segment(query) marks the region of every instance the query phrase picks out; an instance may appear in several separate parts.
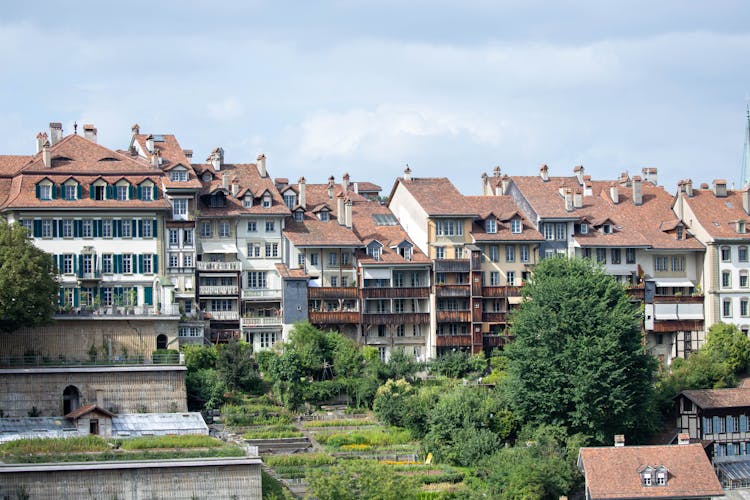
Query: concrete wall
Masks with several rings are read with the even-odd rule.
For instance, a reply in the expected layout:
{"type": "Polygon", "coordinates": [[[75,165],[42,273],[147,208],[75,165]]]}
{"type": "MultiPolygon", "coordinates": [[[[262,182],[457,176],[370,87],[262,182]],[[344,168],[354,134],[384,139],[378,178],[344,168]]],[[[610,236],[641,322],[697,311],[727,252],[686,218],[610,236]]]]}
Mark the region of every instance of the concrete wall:
{"type": "Polygon", "coordinates": [[[67,386],[75,386],[80,393],[79,406],[97,403],[97,391],[100,391],[101,406],[115,413],[163,413],[187,411],[185,381],[186,368],[182,366],[141,366],[119,367],[95,367],[44,368],[30,369],[0,369],[0,408],[6,417],[26,417],[33,406],[44,416],[61,416],[63,412],[63,392],[67,386]]]}
{"type": "Polygon", "coordinates": [[[138,463],[134,462],[100,462],[76,464],[6,465],[0,466],[0,498],[28,498],[32,499],[79,498],[106,500],[116,499],[120,500],[183,499],[262,499],[260,460],[256,458],[234,459],[201,459],[138,463]]]}

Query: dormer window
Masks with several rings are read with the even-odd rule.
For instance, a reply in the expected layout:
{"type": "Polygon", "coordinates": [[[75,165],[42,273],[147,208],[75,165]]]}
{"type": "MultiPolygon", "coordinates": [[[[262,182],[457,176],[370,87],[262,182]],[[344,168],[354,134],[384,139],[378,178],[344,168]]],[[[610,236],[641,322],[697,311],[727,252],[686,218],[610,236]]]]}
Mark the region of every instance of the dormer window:
{"type": "Polygon", "coordinates": [[[89,186],[90,198],[96,200],[105,200],[111,197],[111,188],[104,181],[100,180],[94,184],[89,186]]]}
{"type": "Polygon", "coordinates": [[[486,233],[491,234],[493,234],[497,232],[497,226],[496,219],[492,218],[488,218],[485,222],[485,227],[486,233]]]}
{"type": "Polygon", "coordinates": [[[612,228],[611,224],[603,224],[602,227],[602,232],[605,234],[611,234],[612,232],[612,228]]]}
{"type": "Polygon", "coordinates": [[[373,258],[374,260],[379,261],[381,257],[382,253],[382,245],[377,242],[372,242],[367,248],[367,252],[369,256],[373,258]]]}
{"type": "Polygon", "coordinates": [[[580,224],[580,234],[588,234],[588,224],[584,222],[580,224]]]}
{"type": "Polygon", "coordinates": [[[319,212],[318,217],[320,221],[327,222],[329,219],[329,212],[326,210],[322,210],[324,211],[319,212]]]}
{"type": "Polygon", "coordinates": [[[738,234],[744,234],[746,231],[746,225],[745,221],[741,220],[736,222],[736,230],[738,234]]]}
{"type": "Polygon", "coordinates": [[[183,169],[175,169],[170,172],[170,180],[176,182],[188,182],[188,172],[183,169]]]}
{"type": "Polygon", "coordinates": [[[272,204],[272,199],[270,193],[265,193],[262,199],[262,206],[265,208],[270,208],[272,204]]]}
{"type": "Polygon", "coordinates": [[[202,181],[206,182],[210,182],[212,180],[212,176],[211,173],[207,172],[205,172],[202,176],[202,181]]]}
{"type": "Polygon", "coordinates": [[[153,183],[149,181],[146,181],[138,187],[138,196],[140,200],[145,201],[152,201],[156,198],[155,193],[156,189],[153,183]]]}
{"type": "Polygon", "coordinates": [[[209,204],[211,208],[223,208],[225,205],[225,195],[220,192],[215,194],[210,197],[210,202],[209,204]]]}
{"type": "Polygon", "coordinates": [[[642,466],[639,471],[642,486],[646,487],[657,486],[667,486],[669,473],[666,467],[661,465],[655,467],[649,466],[642,466]]]}
{"type": "Polygon", "coordinates": [[[522,231],[522,222],[520,218],[516,217],[511,220],[511,232],[514,234],[520,234],[522,231]]]}
{"type": "Polygon", "coordinates": [[[284,202],[287,207],[291,209],[295,206],[296,202],[296,197],[294,193],[295,192],[289,191],[288,192],[284,194],[283,199],[284,197],[284,202]]]}
{"type": "Polygon", "coordinates": [[[54,186],[51,182],[47,181],[44,183],[37,185],[37,197],[41,200],[52,200],[54,192],[54,186]]]}
{"type": "Polygon", "coordinates": [[[76,183],[74,181],[70,181],[70,182],[63,185],[63,198],[67,200],[75,200],[81,197],[79,195],[79,190],[80,186],[76,183]]]}
{"type": "Polygon", "coordinates": [[[682,226],[677,226],[676,229],[676,239],[678,240],[682,240],[684,235],[684,231],[682,226]]]}
{"type": "Polygon", "coordinates": [[[129,199],[129,184],[117,184],[116,187],[116,200],[120,201],[124,201],[129,199]]]}
{"type": "Polygon", "coordinates": [[[246,208],[251,208],[253,205],[253,197],[248,194],[243,197],[243,207],[246,208]]]}
{"type": "Polygon", "coordinates": [[[294,213],[294,217],[295,221],[300,222],[302,222],[304,218],[304,212],[301,210],[296,210],[294,213]]]}
{"type": "Polygon", "coordinates": [[[405,260],[410,261],[412,258],[413,252],[413,248],[411,244],[407,242],[404,242],[396,248],[397,253],[405,259],[405,260]]]}

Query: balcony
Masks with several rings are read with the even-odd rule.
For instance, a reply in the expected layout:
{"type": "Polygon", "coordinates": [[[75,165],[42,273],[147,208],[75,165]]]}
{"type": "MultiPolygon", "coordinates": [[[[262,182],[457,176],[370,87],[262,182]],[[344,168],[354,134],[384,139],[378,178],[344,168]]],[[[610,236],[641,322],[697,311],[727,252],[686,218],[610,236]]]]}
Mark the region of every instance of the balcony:
{"type": "Polygon", "coordinates": [[[507,323],[507,313],[503,312],[484,312],[482,315],[482,321],[489,323],[507,323]]]}
{"type": "Polygon", "coordinates": [[[167,269],[167,273],[174,274],[182,274],[189,273],[191,274],[195,272],[195,267],[193,266],[189,266],[183,267],[177,266],[173,267],[168,265],[167,269]]]}
{"type": "Polygon", "coordinates": [[[79,272],[78,277],[80,281],[98,281],[102,279],[102,274],[98,271],[93,271],[89,272],[79,272]]]}
{"type": "Polygon", "coordinates": [[[200,261],[196,263],[198,271],[210,271],[229,272],[234,271],[238,272],[241,271],[241,262],[237,261],[229,262],[220,262],[200,261]]]}
{"type": "Polygon", "coordinates": [[[360,313],[357,311],[345,311],[323,312],[311,311],[308,313],[309,321],[314,324],[356,324],[360,322],[360,313]]]}
{"type": "Polygon", "coordinates": [[[243,317],[241,320],[243,328],[252,328],[275,327],[280,327],[282,324],[282,320],[280,316],[278,317],[243,317]]]}
{"type": "Polygon", "coordinates": [[[429,324],[429,313],[364,313],[362,323],[372,325],[381,325],[379,324],[390,325],[417,324],[429,324]]]}
{"type": "Polygon", "coordinates": [[[178,304],[162,304],[161,308],[154,306],[104,306],[96,308],[89,306],[85,306],[74,308],[68,311],[60,311],[53,315],[55,320],[98,320],[121,319],[151,319],[161,316],[180,316],[178,304]]]}
{"type": "Polygon", "coordinates": [[[199,293],[201,297],[210,296],[227,296],[232,295],[236,296],[239,292],[239,288],[235,285],[229,286],[199,286],[199,293]]]}
{"type": "Polygon", "coordinates": [[[452,335],[442,335],[438,334],[436,337],[436,347],[468,347],[472,346],[472,334],[452,335]]]}
{"type": "Polygon", "coordinates": [[[506,287],[502,286],[486,286],[482,288],[482,296],[486,298],[502,298],[506,297],[506,287]]]}
{"type": "Polygon", "coordinates": [[[683,305],[692,304],[704,304],[704,298],[702,295],[692,296],[677,296],[671,295],[667,296],[663,295],[654,295],[654,304],[685,304],[683,305]]]}
{"type": "Polygon", "coordinates": [[[241,289],[241,298],[244,300],[281,300],[282,296],[282,290],[280,289],[251,288],[253,289],[241,289]]]}
{"type": "Polygon", "coordinates": [[[435,285],[436,297],[469,297],[471,294],[471,289],[469,284],[447,285],[435,285]]]}
{"type": "Polygon", "coordinates": [[[365,299],[407,298],[429,298],[429,287],[402,287],[397,288],[381,287],[376,288],[362,288],[362,294],[365,299]]]}
{"type": "Polygon", "coordinates": [[[212,320],[217,321],[239,321],[239,311],[206,311],[206,313],[210,315],[212,320]]]}
{"type": "Polygon", "coordinates": [[[435,260],[434,264],[434,268],[435,272],[440,272],[449,273],[451,272],[466,273],[470,272],[470,261],[467,259],[454,259],[452,260],[445,259],[441,260],[435,260]]]}
{"type": "Polygon", "coordinates": [[[438,322],[471,322],[471,311],[437,311],[436,316],[438,322]]]}
{"type": "Polygon", "coordinates": [[[354,287],[308,287],[308,299],[354,299],[358,298],[358,288],[354,287]]]}

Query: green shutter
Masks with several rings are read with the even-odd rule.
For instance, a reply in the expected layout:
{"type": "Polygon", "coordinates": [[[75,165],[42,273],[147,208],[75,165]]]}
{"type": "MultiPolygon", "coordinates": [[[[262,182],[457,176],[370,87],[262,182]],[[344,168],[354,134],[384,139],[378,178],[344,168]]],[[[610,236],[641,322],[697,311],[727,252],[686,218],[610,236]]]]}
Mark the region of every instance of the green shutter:
{"type": "Polygon", "coordinates": [[[144,286],[144,304],[147,305],[153,305],[153,287],[151,286],[144,286]]]}
{"type": "Polygon", "coordinates": [[[153,199],[156,200],[158,199],[158,189],[156,185],[155,184],[152,188],[153,190],[153,199]]]}
{"type": "Polygon", "coordinates": [[[136,189],[136,196],[138,200],[142,200],[142,186],[138,185],[136,189]]]}
{"type": "Polygon", "coordinates": [[[131,199],[131,200],[136,198],[136,190],[134,186],[130,185],[129,188],[129,199],[131,199]]]}
{"type": "Polygon", "coordinates": [[[158,269],[158,254],[153,254],[152,263],[153,272],[154,274],[158,274],[159,270],[158,269]]]}
{"type": "Polygon", "coordinates": [[[158,229],[157,219],[154,219],[150,222],[152,222],[152,236],[155,238],[159,237],[158,236],[158,229]]]}
{"type": "Polygon", "coordinates": [[[78,255],[78,276],[81,277],[82,277],[83,273],[83,255],[78,255]]]}
{"type": "Polygon", "coordinates": [[[107,185],[106,188],[106,199],[110,200],[113,199],[114,199],[114,190],[113,186],[107,185]]]}
{"type": "Polygon", "coordinates": [[[58,187],[56,184],[52,184],[51,189],[51,199],[56,199],[57,197],[57,193],[58,187]]]}
{"type": "Polygon", "coordinates": [[[80,303],[79,295],[79,290],[78,288],[74,288],[73,291],[73,305],[74,307],[78,307],[80,303]]]}
{"type": "Polygon", "coordinates": [[[52,221],[53,237],[58,237],[58,223],[60,223],[60,220],[54,219],[52,221]]]}
{"type": "Polygon", "coordinates": [[[143,255],[141,254],[139,254],[137,260],[137,269],[134,271],[138,273],[143,273],[143,255]]]}
{"type": "Polygon", "coordinates": [[[91,184],[88,186],[90,199],[94,199],[95,197],[95,186],[92,184],[91,184]]]}
{"type": "Polygon", "coordinates": [[[64,291],[63,287],[60,287],[58,293],[58,304],[59,306],[63,306],[64,304],[64,291]]]}
{"type": "Polygon", "coordinates": [[[137,233],[136,234],[137,226],[137,222],[135,219],[131,219],[131,237],[136,237],[137,233]]]}
{"type": "Polygon", "coordinates": [[[39,199],[40,197],[40,187],[38,184],[35,186],[36,190],[36,198],[39,199]]]}
{"type": "Polygon", "coordinates": [[[33,236],[36,237],[41,237],[41,220],[37,219],[36,218],[33,222],[33,236]]]}
{"type": "Polygon", "coordinates": [[[115,254],[114,257],[114,272],[117,273],[122,273],[122,255],[120,254],[115,254]]]}
{"type": "Polygon", "coordinates": [[[142,219],[138,219],[137,223],[137,227],[138,231],[136,235],[135,231],[133,234],[134,237],[142,237],[143,233],[143,221],[142,219]]]}

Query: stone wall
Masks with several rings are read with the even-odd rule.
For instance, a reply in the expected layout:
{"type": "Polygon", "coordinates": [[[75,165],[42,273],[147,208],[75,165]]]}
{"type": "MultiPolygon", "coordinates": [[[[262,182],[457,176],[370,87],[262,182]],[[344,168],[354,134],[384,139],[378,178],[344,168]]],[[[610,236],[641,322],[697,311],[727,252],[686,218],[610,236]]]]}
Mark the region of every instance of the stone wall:
{"type": "Polygon", "coordinates": [[[63,416],[63,393],[66,387],[74,386],[80,394],[78,405],[96,404],[115,413],[163,413],[187,411],[185,382],[186,368],[182,366],[143,365],[122,367],[117,366],[10,369],[0,369],[0,409],[6,417],[27,417],[33,406],[44,416],[63,416]]]}
{"type": "Polygon", "coordinates": [[[21,499],[83,498],[104,500],[199,499],[262,499],[260,462],[258,458],[169,460],[158,462],[97,462],[83,464],[0,465],[0,498],[21,499]]]}

